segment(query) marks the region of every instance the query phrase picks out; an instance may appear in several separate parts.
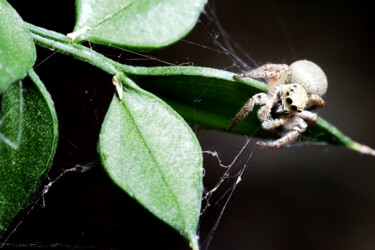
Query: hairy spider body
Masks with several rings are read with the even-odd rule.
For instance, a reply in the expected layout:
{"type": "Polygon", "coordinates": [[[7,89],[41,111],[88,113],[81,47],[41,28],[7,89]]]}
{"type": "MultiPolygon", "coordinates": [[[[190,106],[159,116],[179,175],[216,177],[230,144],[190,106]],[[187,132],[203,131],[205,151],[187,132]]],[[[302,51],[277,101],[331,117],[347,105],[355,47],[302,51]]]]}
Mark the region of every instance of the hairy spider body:
{"type": "Polygon", "coordinates": [[[252,111],[255,105],[262,105],[257,114],[263,128],[267,130],[275,130],[281,126],[287,131],[281,135],[281,138],[274,141],[259,141],[257,144],[263,147],[275,148],[279,148],[293,141],[311,125],[315,123],[317,118],[316,114],[307,110],[316,107],[320,107],[325,105],[324,101],[320,96],[325,94],[328,86],[326,76],[319,66],[307,60],[302,60],[293,63],[289,66],[285,64],[267,64],[260,67],[247,73],[236,75],[235,78],[251,77],[254,78],[268,78],[268,94],[263,93],[259,93],[250,98],[236,116],[228,130],[229,131],[235,127],[248,113],[252,111]]]}

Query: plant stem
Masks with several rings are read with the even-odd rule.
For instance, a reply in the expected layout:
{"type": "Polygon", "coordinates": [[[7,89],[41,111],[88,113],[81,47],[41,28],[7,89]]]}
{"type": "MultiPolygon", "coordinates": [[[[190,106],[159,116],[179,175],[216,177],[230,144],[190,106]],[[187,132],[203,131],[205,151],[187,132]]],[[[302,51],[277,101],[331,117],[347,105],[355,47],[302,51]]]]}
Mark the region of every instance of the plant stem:
{"type": "MultiPolygon", "coordinates": [[[[234,82],[233,77],[233,73],[221,70],[210,68],[187,66],[182,67],[178,66],[150,67],[141,67],[139,66],[135,67],[119,63],[110,59],[95,51],[82,45],[75,43],[69,39],[63,34],[42,28],[25,22],[26,27],[29,29],[36,44],[47,49],[55,50],[63,54],[68,55],[91,64],[114,76],[119,72],[122,72],[126,75],[183,75],[204,76],[234,82]]],[[[254,86],[260,90],[265,92],[267,89],[265,84],[252,79],[251,81],[254,86]]]]}
{"type": "Polygon", "coordinates": [[[61,53],[71,56],[78,59],[89,63],[112,75],[116,75],[118,72],[122,71],[125,73],[134,73],[134,67],[120,64],[106,57],[101,54],[90,49],[82,45],[73,42],[62,34],[39,27],[33,25],[25,22],[27,28],[30,30],[34,40],[36,44],[42,47],[47,48],[52,50],[56,50],[61,53]]]}

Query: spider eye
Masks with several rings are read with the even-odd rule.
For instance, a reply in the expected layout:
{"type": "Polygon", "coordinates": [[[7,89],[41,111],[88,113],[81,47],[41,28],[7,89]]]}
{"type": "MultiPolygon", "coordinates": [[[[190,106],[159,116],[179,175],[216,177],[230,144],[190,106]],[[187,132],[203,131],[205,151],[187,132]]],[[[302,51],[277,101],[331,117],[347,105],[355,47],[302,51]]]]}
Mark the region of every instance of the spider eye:
{"type": "Polygon", "coordinates": [[[290,106],[293,111],[297,111],[297,107],[294,105],[292,105],[290,106]]]}
{"type": "Polygon", "coordinates": [[[289,104],[292,104],[293,102],[291,98],[286,98],[286,102],[289,104]]]}

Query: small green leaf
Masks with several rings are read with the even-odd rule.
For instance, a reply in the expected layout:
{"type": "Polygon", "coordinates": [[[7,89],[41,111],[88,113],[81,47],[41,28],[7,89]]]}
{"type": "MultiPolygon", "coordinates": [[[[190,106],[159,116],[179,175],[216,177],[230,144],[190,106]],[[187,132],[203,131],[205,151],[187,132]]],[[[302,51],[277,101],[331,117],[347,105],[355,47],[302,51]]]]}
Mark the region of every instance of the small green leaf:
{"type": "Polygon", "coordinates": [[[76,0],[76,11],[77,19],[75,28],[76,34],[80,35],[81,31],[85,31],[77,40],[118,46],[137,49],[154,49],[166,46],[175,42],[187,34],[194,26],[207,0],[137,0],[76,0]],[[86,29],[90,26],[90,30],[86,29]]]}
{"type": "Polygon", "coordinates": [[[130,79],[119,76],[121,83],[126,84],[122,100],[114,97],[103,123],[99,141],[99,151],[104,167],[114,182],[156,216],[180,232],[190,243],[193,248],[197,250],[197,240],[196,233],[200,211],[202,192],[202,151],[194,133],[179,115],[160,99],[136,86],[130,79]]]}
{"type": "Polygon", "coordinates": [[[0,0],[0,94],[5,91],[10,84],[18,80],[23,79],[34,64],[36,57],[36,52],[34,42],[28,29],[25,29],[22,19],[14,9],[4,0],[0,0]]]}
{"type": "Polygon", "coordinates": [[[49,94],[43,84],[32,70],[29,75],[32,81],[27,80],[13,83],[3,95],[1,103],[0,120],[0,238],[2,238],[8,227],[14,218],[27,204],[39,187],[48,170],[52,163],[53,158],[56,149],[58,133],[57,128],[57,119],[53,103],[49,94]]]}

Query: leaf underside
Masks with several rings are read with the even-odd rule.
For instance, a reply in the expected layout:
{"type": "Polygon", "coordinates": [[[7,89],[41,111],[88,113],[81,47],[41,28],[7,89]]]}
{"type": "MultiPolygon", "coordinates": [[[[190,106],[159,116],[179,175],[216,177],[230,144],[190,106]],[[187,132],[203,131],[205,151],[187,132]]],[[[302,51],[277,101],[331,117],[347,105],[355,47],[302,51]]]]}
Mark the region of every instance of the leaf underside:
{"type": "Polygon", "coordinates": [[[202,152],[196,137],[189,127],[179,115],[160,99],[149,93],[134,86],[132,88],[128,85],[123,93],[123,97],[120,101],[115,95],[113,99],[102,126],[99,142],[99,151],[104,167],[114,182],[156,216],[178,231],[193,245],[196,240],[196,233],[200,211],[202,192],[202,152]]]}
{"type": "Polygon", "coordinates": [[[26,79],[22,82],[13,83],[4,94],[1,101],[0,122],[0,239],[4,236],[5,232],[12,221],[15,217],[27,204],[39,187],[49,168],[56,150],[58,133],[57,128],[57,117],[55,111],[54,106],[49,94],[37,76],[34,72],[30,72],[30,76],[32,80],[26,79]]]}
{"type": "Polygon", "coordinates": [[[0,74],[0,94],[5,91],[10,84],[16,81],[23,79],[34,64],[36,57],[36,52],[34,43],[29,31],[24,26],[22,20],[16,11],[4,0],[0,0],[0,74]]]}
{"type": "Polygon", "coordinates": [[[75,31],[88,27],[92,28],[77,39],[77,41],[89,41],[95,43],[131,48],[139,50],[150,49],[155,49],[164,47],[177,41],[187,34],[194,26],[207,0],[147,0],[76,0],[76,22],[75,31]]]}

